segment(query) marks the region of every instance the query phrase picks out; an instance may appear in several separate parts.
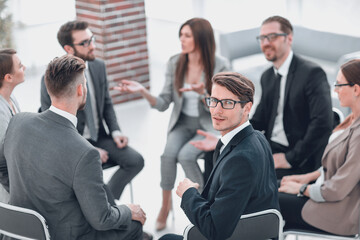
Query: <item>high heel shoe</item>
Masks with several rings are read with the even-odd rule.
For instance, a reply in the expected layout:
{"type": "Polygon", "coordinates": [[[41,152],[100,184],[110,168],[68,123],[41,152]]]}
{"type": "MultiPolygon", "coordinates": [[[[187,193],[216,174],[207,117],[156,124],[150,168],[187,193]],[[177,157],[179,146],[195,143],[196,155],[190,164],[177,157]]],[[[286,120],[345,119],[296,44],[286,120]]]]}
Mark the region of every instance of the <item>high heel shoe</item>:
{"type": "Polygon", "coordinates": [[[158,217],[156,221],[155,227],[156,231],[160,231],[165,229],[166,228],[166,224],[167,218],[169,214],[169,212],[173,209],[171,208],[167,209],[169,210],[163,210],[163,208],[162,208],[159,213],[158,217]]]}

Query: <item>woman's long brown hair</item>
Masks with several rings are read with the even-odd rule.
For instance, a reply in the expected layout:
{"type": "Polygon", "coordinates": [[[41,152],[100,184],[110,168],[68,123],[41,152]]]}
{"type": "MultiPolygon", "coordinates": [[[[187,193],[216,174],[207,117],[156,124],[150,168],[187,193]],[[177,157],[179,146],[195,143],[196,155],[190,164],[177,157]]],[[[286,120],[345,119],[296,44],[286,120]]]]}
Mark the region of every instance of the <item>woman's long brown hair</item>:
{"type": "MultiPolygon", "coordinates": [[[[215,65],[215,40],[213,30],[210,23],[206,19],[198,18],[192,18],[184,23],[180,28],[179,33],[179,38],[182,28],[187,25],[189,26],[192,32],[194,39],[195,45],[195,49],[199,49],[201,54],[201,59],[205,74],[205,88],[210,95],[212,85],[211,80],[213,72],[215,65]]],[[[175,87],[180,96],[179,89],[183,87],[184,81],[184,77],[187,71],[188,59],[188,54],[181,54],[178,61],[175,73],[175,87]]]]}

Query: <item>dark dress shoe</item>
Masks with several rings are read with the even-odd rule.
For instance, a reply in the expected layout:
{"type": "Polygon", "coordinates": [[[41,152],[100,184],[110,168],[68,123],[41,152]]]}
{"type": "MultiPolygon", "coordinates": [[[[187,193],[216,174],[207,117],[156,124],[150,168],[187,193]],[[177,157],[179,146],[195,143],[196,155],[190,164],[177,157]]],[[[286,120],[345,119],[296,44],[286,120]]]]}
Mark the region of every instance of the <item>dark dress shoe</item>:
{"type": "Polygon", "coordinates": [[[153,236],[149,233],[143,232],[143,240],[152,240],[153,238],[153,236]]]}

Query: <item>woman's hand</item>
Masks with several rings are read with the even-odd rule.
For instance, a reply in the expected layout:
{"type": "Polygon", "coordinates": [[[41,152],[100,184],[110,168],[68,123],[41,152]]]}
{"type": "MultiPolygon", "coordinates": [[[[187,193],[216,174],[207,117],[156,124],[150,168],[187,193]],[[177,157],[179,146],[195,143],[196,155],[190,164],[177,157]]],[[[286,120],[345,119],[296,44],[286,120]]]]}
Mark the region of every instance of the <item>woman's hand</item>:
{"type": "Polygon", "coordinates": [[[299,175],[294,175],[284,176],[281,181],[281,184],[287,182],[294,182],[302,184],[306,184],[310,182],[306,174],[301,174],[299,175]]]}
{"type": "Polygon", "coordinates": [[[288,181],[284,182],[282,180],[280,188],[277,190],[280,192],[282,192],[290,194],[298,194],[300,190],[300,189],[303,184],[292,181],[288,181]]]}
{"type": "Polygon", "coordinates": [[[145,89],[139,82],[127,80],[122,80],[121,83],[114,87],[114,89],[120,91],[122,93],[137,93],[141,92],[145,89]]]}
{"type": "Polygon", "coordinates": [[[180,88],[179,91],[182,92],[190,91],[194,91],[201,95],[205,93],[205,84],[202,82],[201,82],[194,84],[190,84],[190,87],[188,88],[180,88]]]}

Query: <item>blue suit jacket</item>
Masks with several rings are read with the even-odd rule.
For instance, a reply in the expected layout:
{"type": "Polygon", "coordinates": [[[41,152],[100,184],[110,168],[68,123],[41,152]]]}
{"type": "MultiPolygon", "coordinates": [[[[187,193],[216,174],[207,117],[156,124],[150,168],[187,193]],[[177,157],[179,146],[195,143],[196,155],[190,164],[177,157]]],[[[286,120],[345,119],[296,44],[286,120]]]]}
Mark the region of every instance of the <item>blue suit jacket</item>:
{"type": "Polygon", "coordinates": [[[264,136],[250,125],[235,135],[219,156],[201,195],[198,192],[195,188],[190,188],[183,194],[181,206],[189,219],[200,231],[203,235],[209,239],[225,239],[231,236],[235,228],[238,221],[243,214],[247,214],[273,208],[279,209],[277,190],[277,184],[272,155],[269,144],[264,136]]]}

